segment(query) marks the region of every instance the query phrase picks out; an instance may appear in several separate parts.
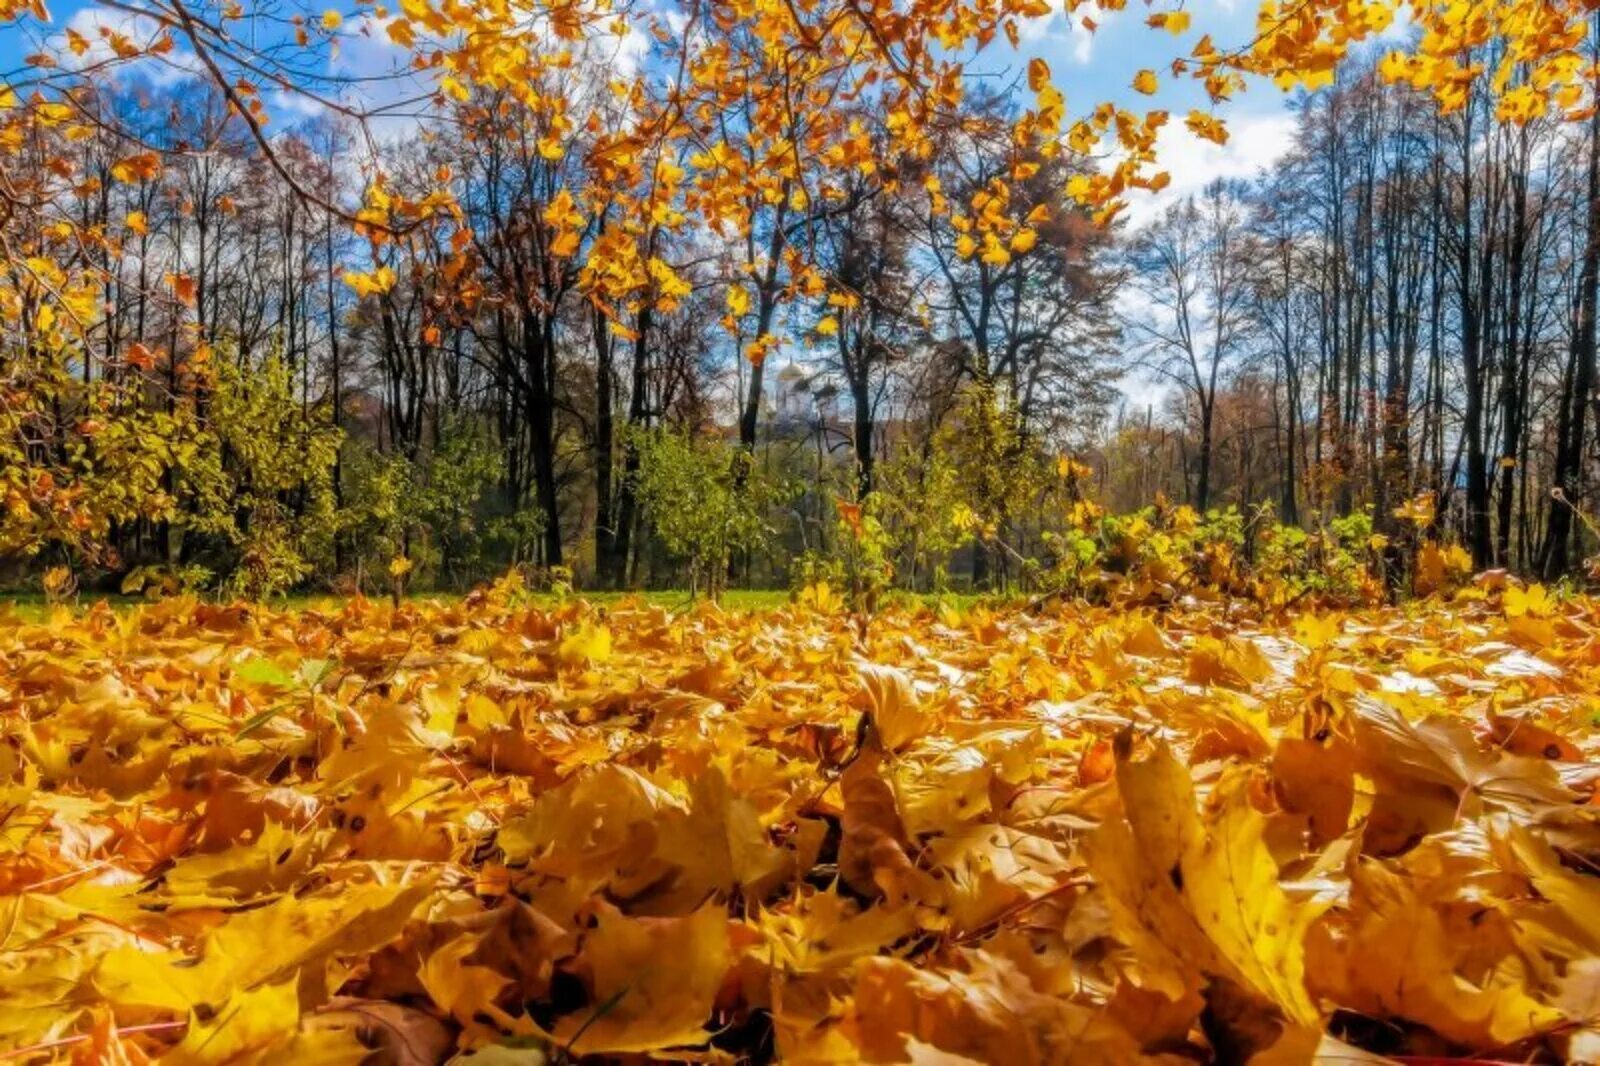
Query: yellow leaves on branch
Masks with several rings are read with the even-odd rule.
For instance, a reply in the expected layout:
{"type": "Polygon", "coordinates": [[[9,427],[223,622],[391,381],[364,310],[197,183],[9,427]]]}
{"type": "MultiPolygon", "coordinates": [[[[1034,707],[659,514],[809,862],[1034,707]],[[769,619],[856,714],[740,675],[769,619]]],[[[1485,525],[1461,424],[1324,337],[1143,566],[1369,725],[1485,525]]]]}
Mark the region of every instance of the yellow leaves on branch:
{"type": "Polygon", "coordinates": [[[1190,12],[1183,10],[1177,10],[1168,12],[1160,12],[1150,15],[1145,22],[1152,27],[1162,29],[1175,36],[1183,35],[1189,28],[1191,20],[1190,12]]]}
{"type": "Polygon", "coordinates": [[[142,152],[119,160],[111,166],[112,177],[119,182],[130,183],[151,181],[161,173],[161,161],[156,152],[142,152]]]}
{"type": "MultiPolygon", "coordinates": [[[[1413,4],[1392,0],[1267,0],[1260,7],[1254,40],[1240,45],[1220,44],[1204,34],[1188,55],[1173,58],[1173,76],[1189,76],[1201,82],[1214,105],[1229,99],[1245,86],[1246,74],[1267,77],[1284,90],[1321,88],[1333,84],[1336,70],[1355,48],[1389,33],[1402,9],[1420,32],[1408,51],[1390,51],[1379,65],[1381,76],[1431,94],[1446,112],[1462,108],[1473,84],[1487,78],[1498,121],[1522,124],[1553,113],[1571,121],[1587,118],[1595,108],[1594,59],[1582,49],[1592,19],[1592,5],[1582,0],[1519,0],[1498,4],[1474,4],[1461,0],[1439,4],[1413,4]]],[[[1131,189],[1161,187],[1166,177],[1150,171],[1157,156],[1130,121],[1115,125],[1119,155],[1109,173],[1074,178],[1067,194],[1105,221],[1116,215],[1121,198],[1131,189]]],[[[1075,151],[1089,153],[1112,128],[1103,106],[1071,128],[1068,142],[1075,151]]],[[[1220,145],[1228,140],[1223,118],[1195,109],[1185,123],[1196,136],[1220,145]]],[[[1188,32],[1193,21],[1187,9],[1154,12],[1145,19],[1148,26],[1178,37],[1188,32]]],[[[1151,95],[1160,87],[1156,67],[1137,71],[1131,85],[1140,94],[1151,95]]],[[[1045,94],[1051,94],[1047,68],[1037,72],[1030,65],[1029,86],[1045,109],[1045,94]]],[[[1150,112],[1144,122],[1159,124],[1165,113],[1150,112]]]]}
{"type": "Polygon", "coordinates": [[[198,292],[198,284],[196,279],[190,275],[185,274],[167,273],[165,277],[165,282],[179,302],[192,307],[196,303],[198,292]]]}
{"type": "Polygon", "coordinates": [[[1193,109],[1185,119],[1185,124],[1189,130],[1202,139],[1220,145],[1225,145],[1228,140],[1228,133],[1224,125],[1215,117],[1193,109]]]}
{"type": "Polygon", "coordinates": [[[1338,0],[1317,0],[1307,3],[1271,0],[1262,7],[1258,22],[1260,33],[1246,56],[1237,62],[1238,69],[1271,76],[1282,85],[1312,88],[1331,83],[1334,69],[1354,47],[1388,31],[1402,7],[1418,30],[1417,43],[1412,51],[1391,51],[1380,64],[1381,76],[1431,93],[1447,112],[1462,107],[1471,85],[1480,78],[1490,77],[1500,121],[1522,123],[1555,111],[1568,119],[1584,118],[1593,106],[1592,62],[1581,50],[1593,9],[1581,0],[1518,0],[1497,4],[1476,4],[1463,0],[1434,4],[1401,4],[1393,0],[1348,4],[1338,0]]]}
{"type": "Polygon", "coordinates": [[[544,209],[543,220],[552,231],[549,247],[550,254],[559,258],[569,258],[577,253],[581,240],[581,229],[584,224],[584,215],[578,210],[576,202],[569,189],[563,186],[551,199],[544,209]]]}
{"type": "MultiPolygon", "coordinates": [[[[696,219],[724,234],[749,235],[762,212],[805,212],[839,199],[852,181],[893,183],[922,167],[966,92],[954,56],[1004,37],[1019,47],[1024,21],[1045,14],[1036,0],[871,6],[836,0],[798,6],[762,0],[723,11],[671,90],[619,75],[595,104],[568,89],[587,42],[646,35],[672,44],[671,28],[601,0],[551,0],[535,8],[403,0],[374,10],[375,30],[410,55],[417,72],[430,72],[438,106],[470,119],[490,94],[525,107],[537,159],[558,165],[577,150],[598,180],[551,203],[545,252],[556,260],[582,260],[582,288],[620,336],[635,336],[628,315],[646,305],[675,310],[688,283],[655,259],[656,237],[696,219]],[[876,123],[834,103],[870,94],[876,123]],[[614,210],[619,223],[585,232],[586,215],[607,219],[614,210]],[[722,131],[729,117],[745,129],[731,137],[722,131]]],[[[1432,94],[1446,111],[1462,106],[1472,85],[1486,83],[1500,121],[1521,123],[1552,113],[1574,120],[1593,113],[1594,60],[1583,50],[1593,6],[1585,0],[1407,3],[1396,0],[1264,0],[1248,41],[1220,41],[1205,33],[1203,6],[1163,3],[1143,17],[1153,43],[1170,52],[1125,75],[1137,95],[1155,95],[1165,79],[1195,79],[1215,106],[1235,96],[1253,75],[1289,89],[1326,87],[1354,49],[1388,36],[1401,14],[1419,29],[1414,43],[1390,53],[1379,66],[1382,76],[1432,94]]],[[[1084,102],[1072,113],[1044,58],[1026,60],[1027,100],[1004,130],[1023,160],[1006,180],[1025,181],[1031,168],[1065,150],[1096,158],[1095,172],[1073,175],[1062,192],[1104,224],[1116,218],[1130,193],[1166,187],[1155,142],[1171,116],[1166,111],[1084,102]]],[[[956,255],[998,270],[1035,246],[1017,219],[984,218],[923,178],[934,214],[970,214],[973,227],[956,242],[956,255]]],[[[444,187],[406,201],[378,181],[358,214],[360,231],[379,245],[421,219],[459,216],[444,187]]],[[[18,100],[13,92],[0,104],[73,139],[92,135],[92,125],[70,94],[18,100]]],[[[96,42],[69,27],[60,47],[84,55],[106,43],[120,59],[164,53],[174,47],[169,33],[139,42],[107,29],[96,42]]],[[[332,8],[294,17],[297,34],[311,45],[310,29],[320,26],[320,48],[344,31],[346,14],[332,8]]],[[[809,294],[803,254],[790,247],[771,303],[809,294]]],[[[157,153],[140,151],[111,165],[120,182],[150,182],[161,170],[157,153]]],[[[1189,132],[1216,145],[1228,143],[1224,116],[1197,108],[1182,118],[1189,132]]],[[[1094,32],[1096,9],[1124,6],[1068,0],[1067,10],[1083,32],[1094,32]]],[[[259,122],[269,118],[249,77],[232,86],[259,122]]],[[[228,4],[223,20],[244,18],[244,6],[228,4]]],[[[13,4],[0,19],[15,19],[29,8],[13,4]]]]}
{"type": "Polygon", "coordinates": [[[343,276],[344,282],[362,298],[386,293],[392,290],[397,280],[396,272],[386,264],[368,272],[346,271],[343,276]]]}

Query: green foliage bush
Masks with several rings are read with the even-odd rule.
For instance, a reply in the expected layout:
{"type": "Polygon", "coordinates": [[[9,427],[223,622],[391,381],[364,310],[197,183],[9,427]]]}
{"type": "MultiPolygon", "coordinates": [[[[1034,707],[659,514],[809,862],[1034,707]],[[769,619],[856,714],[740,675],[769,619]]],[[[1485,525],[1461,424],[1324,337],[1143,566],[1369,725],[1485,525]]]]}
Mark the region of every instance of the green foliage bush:
{"type": "Polygon", "coordinates": [[[703,588],[714,597],[723,590],[734,554],[758,549],[774,532],[767,518],[772,508],[792,490],[771,478],[741,449],[718,438],[694,435],[669,429],[653,429],[636,434],[634,443],[640,457],[635,486],[648,526],[670,554],[686,561],[691,594],[703,588]]]}
{"type": "MultiPolygon", "coordinates": [[[[1304,600],[1350,604],[1374,603],[1400,590],[1445,591],[1469,569],[1462,551],[1420,536],[1434,516],[1431,502],[1419,498],[1394,513],[1417,531],[1403,536],[1404,552],[1380,533],[1369,509],[1305,528],[1277,523],[1269,506],[1196,510],[1162,500],[1130,512],[1113,514],[1086,494],[1091,471],[1023,430],[989,387],[971,386],[931,434],[903,443],[877,464],[872,492],[855,501],[855,469],[799,438],[789,453],[753,455],[722,436],[659,426],[627,437],[639,460],[630,482],[642,516],[633,551],[677,567],[653,576],[717,596],[739,562],[768,549],[776,574],[820,602],[868,610],[890,589],[947,592],[963,569],[973,591],[1147,603],[1228,596],[1280,606],[1304,600]],[[783,555],[779,526],[800,530],[792,556],[783,555]]],[[[127,382],[55,382],[85,427],[51,469],[45,488],[0,471],[8,506],[0,523],[0,559],[47,557],[54,590],[83,588],[75,568],[111,572],[124,592],[156,596],[203,589],[257,598],[312,584],[395,594],[406,588],[468,587],[536,561],[544,513],[506,486],[506,455],[485,421],[462,418],[427,426],[414,460],[379,450],[368,436],[343,434],[327,405],[299,394],[295,370],[275,356],[248,362],[219,351],[194,392],[164,410],[124,402],[127,382]]],[[[538,588],[578,586],[584,570],[561,567],[528,574],[538,588]]]]}
{"type": "Polygon", "coordinates": [[[221,586],[226,593],[257,597],[284,591],[303,582],[320,562],[331,558],[338,523],[333,474],[343,434],[331,426],[327,413],[296,399],[293,371],[274,355],[255,368],[224,358],[219,361],[208,400],[206,431],[190,462],[176,468],[180,497],[186,501],[179,536],[198,540],[198,545],[184,545],[183,557],[199,559],[222,577],[221,586]]]}

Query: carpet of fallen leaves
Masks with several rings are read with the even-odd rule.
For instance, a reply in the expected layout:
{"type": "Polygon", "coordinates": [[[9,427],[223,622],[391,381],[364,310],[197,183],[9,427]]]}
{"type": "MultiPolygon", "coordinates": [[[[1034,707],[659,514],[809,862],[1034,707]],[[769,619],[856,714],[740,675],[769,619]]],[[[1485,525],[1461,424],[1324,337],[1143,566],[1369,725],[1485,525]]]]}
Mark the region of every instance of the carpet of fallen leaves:
{"type": "Polygon", "coordinates": [[[1245,605],[1197,605],[1160,612],[1063,606],[1042,613],[910,610],[863,620],[799,607],[764,613],[530,604],[502,587],[451,605],[348,604],[298,612],[177,602],[0,621],[0,1052],[5,1061],[521,1063],[589,1057],[812,1062],[1351,1062],[1467,1056],[1506,1061],[1591,1061],[1600,1042],[1600,766],[1600,602],[1501,585],[1440,602],[1358,613],[1267,615],[1245,605]]]}

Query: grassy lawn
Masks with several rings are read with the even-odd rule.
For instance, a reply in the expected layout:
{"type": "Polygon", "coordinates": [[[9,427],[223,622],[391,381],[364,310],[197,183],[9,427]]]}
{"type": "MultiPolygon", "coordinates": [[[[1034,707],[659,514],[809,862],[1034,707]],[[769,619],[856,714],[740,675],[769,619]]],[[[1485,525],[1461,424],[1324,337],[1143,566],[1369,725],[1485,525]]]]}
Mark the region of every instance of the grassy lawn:
{"type": "MultiPolygon", "coordinates": [[[[571,595],[596,604],[609,605],[633,598],[677,612],[690,608],[695,602],[685,589],[658,589],[624,592],[597,590],[579,592],[571,595]]],[[[719,603],[724,610],[756,612],[781,608],[791,601],[792,593],[785,589],[734,589],[724,592],[719,603]]],[[[50,605],[41,593],[26,591],[0,591],[0,624],[9,616],[25,621],[37,622],[49,617],[50,605]]],[[[1003,603],[1011,601],[969,593],[926,594],[898,591],[890,594],[884,602],[884,606],[923,605],[931,607],[947,604],[963,609],[979,603],[1003,603]]],[[[341,598],[330,594],[312,593],[273,597],[267,605],[280,610],[336,610],[341,598]]],[[[104,600],[117,610],[131,609],[148,601],[136,596],[81,594],[71,602],[75,609],[84,610],[104,600]]],[[[460,599],[462,594],[450,592],[434,593],[417,593],[407,598],[419,602],[450,602],[460,599]]],[[[535,602],[552,605],[562,602],[560,595],[549,593],[535,595],[535,602]]]]}

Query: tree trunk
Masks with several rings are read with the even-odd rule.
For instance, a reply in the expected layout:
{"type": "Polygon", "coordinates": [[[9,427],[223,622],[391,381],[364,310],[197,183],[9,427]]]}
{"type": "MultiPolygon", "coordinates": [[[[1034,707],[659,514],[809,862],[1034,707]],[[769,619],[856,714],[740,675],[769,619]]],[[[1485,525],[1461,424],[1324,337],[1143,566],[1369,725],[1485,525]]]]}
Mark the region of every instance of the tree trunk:
{"type": "Polygon", "coordinates": [[[873,444],[873,428],[869,389],[864,366],[861,374],[850,382],[854,412],[854,450],[856,465],[858,499],[865,499],[873,490],[874,465],[873,444]]]}
{"type": "Polygon", "coordinates": [[[1483,355],[1483,301],[1492,291],[1487,250],[1481,255],[1476,277],[1479,291],[1474,293],[1474,230],[1472,224],[1473,196],[1472,124],[1469,109],[1464,119],[1462,158],[1462,183],[1463,219],[1459,245],[1457,275],[1460,300],[1464,383],[1465,387],[1463,429],[1467,465],[1466,478],[1467,535],[1474,568],[1482,571],[1493,564],[1489,506],[1489,487],[1484,422],[1486,382],[1483,355]]]}
{"type": "Polygon", "coordinates": [[[1580,503],[1587,406],[1595,380],[1597,336],[1597,287],[1600,283],[1600,114],[1591,117],[1587,173],[1587,230],[1575,310],[1576,325],[1572,339],[1567,386],[1560,409],[1553,493],[1558,490],[1565,497],[1551,499],[1541,570],[1548,579],[1567,573],[1570,566],[1570,545],[1573,529],[1572,508],[1580,503]]]}
{"type": "Polygon", "coordinates": [[[633,349],[627,432],[623,445],[623,471],[618,488],[618,498],[614,516],[615,534],[610,555],[603,563],[606,568],[606,578],[613,588],[621,588],[630,583],[628,565],[638,513],[636,485],[640,462],[635,434],[646,425],[648,409],[647,383],[648,365],[648,337],[652,320],[651,308],[647,305],[638,312],[633,349]]]}
{"type": "Polygon", "coordinates": [[[555,407],[554,402],[555,366],[554,323],[547,318],[526,314],[523,318],[523,341],[527,376],[530,388],[529,417],[530,445],[537,502],[544,518],[543,541],[544,564],[549,567],[561,566],[562,562],[562,543],[555,471],[554,440],[555,407]]]}
{"type": "Polygon", "coordinates": [[[615,441],[613,402],[613,364],[614,344],[606,315],[597,309],[593,313],[594,340],[596,349],[595,385],[596,393],[596,415],[593,447],[595,470],[596,515],[595,538],[595,564],[598,577],[603,581],[610,581],[617,535],[613,502],[613,472],[615,441]]]}

